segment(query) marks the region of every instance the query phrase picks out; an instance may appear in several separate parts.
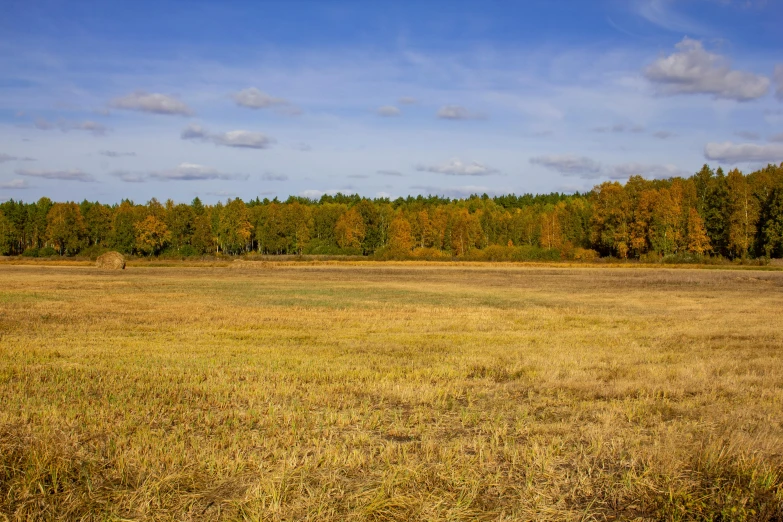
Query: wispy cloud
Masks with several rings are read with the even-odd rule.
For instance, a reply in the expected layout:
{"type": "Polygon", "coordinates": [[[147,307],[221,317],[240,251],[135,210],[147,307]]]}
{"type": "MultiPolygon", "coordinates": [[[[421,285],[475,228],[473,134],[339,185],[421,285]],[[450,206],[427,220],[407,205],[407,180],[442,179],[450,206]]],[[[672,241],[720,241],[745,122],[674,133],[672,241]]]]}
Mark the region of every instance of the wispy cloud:
{"type": "Polygon", "coordinates": [[[530,159],[530,163],[536,165],[540,165],[549,169],[554,170],[565,176],[572,176],[590,179],[601,177],[601,164],[587,157],[570,154],[561,154],[559,155],[546,155],[534,157],[530,159]]]}
{"type": "Polygon", "coordinates": [[[447,105],[440,108],[436,114],[439,119],[454,120],[466,120],[485,119],[486,117],[484,114],[471,111],[462,106],[454,105],[447,105]]]}
{"type": "Polygon", "coordinates": [[[657,59],[644,70],[645,77],[657,86],[661,94],[709,94],[717,98],[745,101],[757,99],[766,95],[770,85],[770,80],[764,76],[742,71],[732,70],[727,58],[706,51],[701,42],[686,37],[676,45],[677,51],[671,55],[657,59]]]}
{"type": "Polygon", "coordinates": [[[26,180],[20,179],[14,179],[6,182],[0,182],[0,189],[16,190],[19,189],[27,189],[31,187],[26,180]]]}
{"type": "Polygon", "coordinates": [[[278,174],[267,172],[260,176],[261,181],[286,181],[290,178],[286,175],[282,174],[278,174]]]}
{"type": "Polygon", "coordinates": [[[135,157],[137,153],[133,152],[122,152],[107,150],[102,150],[98,152],[102,156],[113,158],[124,157],[135,157]]]}
{"type": "Polygon", "coordinates": [[[94,182],[95,180],[93,176],[77,169],[69,170],[44,170],[18,169],[14,172],[21,176],[39,178],[53,180],[76,181],[81,182],[94,182]]]}
{"type": "Polygon", "coordinates": [[[402,97],[398,99],[398,103],[401,105],[414,105],[418,103],[418,99],[413,97],[402,97]]]}
{"type": "Polygon", "coordinates": [[[240,176],[224,173],[214,168],[192,163],[182,163],[173,169],[150,173],[149,177],[156,180],[163,181],[192,181],[215,180],[227,180],[238,179],[247,176],[240,176]]]}
{"type": "Polygon", "coordinates": [[[672,132],[668,131],[657,131],[652,134],[653,137],[663,140],[676,136],[676,134],[672,132]]]}
{"type": "Polygon", "coordinates": [[[456,176],[485,176],[497,174],[498,170],[476,162],[464,162],[456,157],[444,165],[424,165],[420,164],[415,167],[417,171],[424,172],[428,172],[456,176]]]}
{"type": "Polygon", "coordinates": [[[235,102],[239,106],[252,109],[262,109],[273,108],[286,114],[293,115],[300,114],[301,110],[292,104],[286,99],[271,96],[255,87],[251,87],[232,94],[231,97],[235,102]]]}
{"type": "Polygon", "coordinates": [[[4,153],[0,153],[0,164],[7,162],[16,161],[37,161],[33,158],[29,157],[20,157],[9,155],[4,153]]]}
{"type": "Polygon", "coordinates": [[[610,126],[602,126],[593,128],[593,131],[599,133],[634,133],[636,134],[645,132],[644,126],[638,125],[627,125],[622,123],[618,123],[610,126]]]}
{"type": "Polygon", "coordinates": [[[166,170],[147,172],[135,172],[123,170],[116,170],[109,173],[113,176],[124,182],[131,183],[140,183],[150,181],[195,181],[218,180],[228,180],[247,179],[247,175],[228,174],[211,167],[193,163],[182,163],[174,168],[166,170]]]}
{"type": "Polygon", "coordinates": [[[310,199],[316,200],[326,194],[329,195],[335,195],[339,193],[346,193],[346,190],[333,189],[325,190],[325,191],[314,189],[307,189],[299,192],[299,196],[304,197],[310,199]]]}
{"type": "Polygon", "coordinates": [[[708,143],[705,147],[704,154],[707,159],[721,162],[729,164],[761,162],[759,163],[777,163],[783,161],[783,143],[771,143],[762,145],[758,144],[744,143],[722,142],[724,143],[708,143]]]}
{"type": "Polygon", "coordinates": [[[776,95],[777,99],[783,101],[783,64],[776,64],[774,71],[774,77],[776,85],[776,95]]]}
{"type": "Polygon", "coordinates": [[[387,105],[389,106],[382,106],[377,108],[375,112],[378,116],[385,117],[395,117],[400,115],[401,113],[400,109],[394,106],[387,105]]]}
{"type": "Polygon", "coordinates": [[[768,138],[768,141],[776,143],[783,143],[783,132],[773,135],[768,138]]]}
{"type": "Polygon", "coordinates": [[[115,177],[121,181],[128,183],[142,183],[148,180],[148,176],[142,173],[134,172],[123,170],[115,170],[109,173],[111,176],[115,177]]]}
{"type": "Polygon", "coordinates": [[[217,145],[238,148],[264,149],[268,148],[275,143],[274,139],[262,133],[243,130],[238,130],[221,133],[211,133],[199,125],[195,124],[191,124],[181,132],[181,139],[186,140],[196,140],[212,142],[217,145]]]}
{"type": "Polygon", "coordinates": [[[671,0],[629,0],[630,4],[637,14],[650,23],[654,25],[672,32],[683,34],[683,33],[704,35],[710,32],[706,27],[675,11],[673,7],[677,3],[671,0]]]}
{"type": "Polygon", "coordinates": [[[109,104],[112,108],[158,114],[188,116],[192,115],[194,112],[189,106],[174,96],[158,93],[148,93],[144,91],[136,91],[125,96],[113,99],[109,104]]]}
{"type": "Polygon", "coordinates": [[[63,120],[61,119],[53,122],[42,118],[37,118],[34,123],[35,128],[42,130],[59,130],[63,132],[73,131],[71,130],[89,132],[97,136],[105,135],[109,129],[103,124],[91,120],[87,120],[79,122],[63,120]]]}
{"type": "Polygon", "coordinates": [[[739,137],[747,140],[756,141],[760,139],[760,135],[756,132],[750,131],[737,131],[736,130],[735,135],[739,137]]]}
{"type": "Polygon", "coordinates": [[[671,164],[644,164],[631,162],[616,165],[610,168],[608,177],[611,179],[623,180],[635,175],[641,176],[650,179],[666,179],[674,177],[684,177],[689,175],[689,173],[671,164]]]}
{"type": "Polygon", "coordinates": [[[424,194],[440,196],[459,199],[468,197],[475,194],[482,194],[495,195],[499,193],[490,187],[484,186],[467,185],[459,186],[449,186],[445,187],[426,185],[412,185],[410,189],[424,194]]]}
{"type": "Polygon", "coordinates": [[[377,174],[385,176],[397,177],[401,177],[405,176],[400,172],[395,170],[376,170],[377,174]]]}

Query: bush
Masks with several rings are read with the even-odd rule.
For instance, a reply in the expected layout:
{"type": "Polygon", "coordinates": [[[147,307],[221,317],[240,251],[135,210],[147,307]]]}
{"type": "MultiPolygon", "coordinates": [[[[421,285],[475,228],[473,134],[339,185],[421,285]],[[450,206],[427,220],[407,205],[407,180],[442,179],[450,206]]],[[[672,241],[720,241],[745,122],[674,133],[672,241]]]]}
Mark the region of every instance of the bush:
{"type": "Polygon", "coordinates": [[[447,252],[442,251],[438,249],[430,248],[415,248],[410,254],[411,258],[419,260],[428,260],[433,261],[438,260],[442,261],[447,260],[451,260],[452,258],[451,254],[447,252]]]}
{"type": "Polygon", "coordinates": [[[601,256],[597,251],[590,249],[577,248],[573,250],[572,259],[576,261],[589,262],[593,262],[601,256]]]}
{"type": "Polygon", "coordinates": [[[109,251],[109,249],[103,246],[99,245],[93,245],[80,251],[79,255],[84,257],[88,257],[94,261],[103,254],[109,251]]]}
{"type": "Polygon", "coordinates": [[[512,261],[557,261],[561,259],[561,255],[559,249],[544,249],[536,246],[524,245],[526,246],[517,247],[512,256],[512,261]]]}
{"type": "Polygon", "coordinates": [[[497,245],[491,245],[480,251],[482,260],[499,262],[506,261],[511,261],[514,255],[516,248],[507,246],[497,245]]]}
{"type": "Polygon", "coordinates": [[[39,257],[39,249],[37,248],[27,248],[22,254],[23,257],[31,257],[35,258],[39,257]]]}
{"type": "Polygon", "coordinates": [[[38,257],[50,257],[59,255],[59,254],[53,247],[47,246],[40,249],[39,249],[38,253],[38,257]]]}
{"type": "Polygon", "coordinates": [[[353,256],[358,255],[362,255],[361,249],[355,248],[341,248],[337,245],[329,241],[325,240],[313,239],[307,245],[304,250],[303,254],[308,255],[348,255],[353,256]]]}

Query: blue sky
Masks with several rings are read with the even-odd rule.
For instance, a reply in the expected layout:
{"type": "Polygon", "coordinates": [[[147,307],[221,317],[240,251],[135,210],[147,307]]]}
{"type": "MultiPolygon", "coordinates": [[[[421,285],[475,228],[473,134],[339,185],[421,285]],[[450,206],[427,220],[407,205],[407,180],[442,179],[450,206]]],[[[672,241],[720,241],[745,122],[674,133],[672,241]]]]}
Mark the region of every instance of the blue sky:
{"type": "Polygon", "coordinates": [[[633,173],[655,178],[690,174],[705,164],[748,170],[783,159],[783,2],[776,0],[610,0],[367,2],[354,1],[158,2],[4,1],[0,18],[0,199],[88,199],[114,203],[123,198],[186,201],[302,195],[313,197],[338,191],[390,197],[430,193],[458,197],[474,192],[489,194],[586,190],[604,180],[624,180],[633,173]]]}

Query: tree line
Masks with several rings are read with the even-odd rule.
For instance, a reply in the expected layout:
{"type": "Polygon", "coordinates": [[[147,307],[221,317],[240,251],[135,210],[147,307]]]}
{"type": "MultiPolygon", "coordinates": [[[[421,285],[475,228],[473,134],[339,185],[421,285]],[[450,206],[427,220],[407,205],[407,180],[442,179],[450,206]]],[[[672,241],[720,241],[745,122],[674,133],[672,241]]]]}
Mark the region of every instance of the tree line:
{"type": "Polygon", "coordinates": [[[0,204],[0,254],[35,256],[96,255],[108,249],[139,256],[239,255],[253,252],[270,255],[370,255],[381,258],[550,259],[585,259],[601,256],[650,259],[671,256],[721,256],[726,258],[783,257],[783,163],[766,167],[746,175],[735,169],[725,174],[721,168],[714,170],[707,165],[692,176],[652,181],[634,175],[626,183],[606,182],[583,194],[509,195],[490,197],[485,194],[458,199],[429,196],[369,199],[354,195],[323,195],[318,201],[292,196],[285,201],[232,199],[205,206],[197,197],[189,204],[152,200],[142,205],[126,200],[112,206],[90,201],[56,203],[45,197],[32,203],[11,200],[0,204]]]}

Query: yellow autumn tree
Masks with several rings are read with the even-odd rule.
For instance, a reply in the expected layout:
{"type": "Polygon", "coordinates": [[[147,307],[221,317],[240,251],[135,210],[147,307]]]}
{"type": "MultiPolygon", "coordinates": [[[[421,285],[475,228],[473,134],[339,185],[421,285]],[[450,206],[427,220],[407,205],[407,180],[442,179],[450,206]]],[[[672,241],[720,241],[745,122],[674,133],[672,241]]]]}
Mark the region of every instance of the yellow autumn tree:
{"type": "Polygon", "coordinates": [[[562,228],[560,222],[559,207],[555,207],[549,211],[541,214],[541,227],[540,244],[542,248],[546,248],[547,250],[560,248],[563,244],[563,239],[562,228]]]}
{"type": "Polygon", "coordinates": [[[136,248],[141,252],[148,255],[156,255],[171,241],[171,234],[165,223],[160,219],[153,215],[149,215],[143,220],[135,224],[136,240],[136,248]]]}
{"type": "Polygon", "coordinates": [[[56,247],[61,255],[77,252],[84,245],[87,233],[85,222],[77,204],[72,203],[57,203],[52,206],[47,215],[47,221],[46,236],[48,241],[56,247]]]}
{"type": "Polygon", "coordinates": [[[735,169],[728,173],[726,180],[728,188],[729,209],[728,222],[728,238],[729,248],[733,254],[739,257],[745,257],[751,248],[759,219],[759,207],[757,199],[753,196],[752,189],[745,176],[739,170],[735,169]]]}

